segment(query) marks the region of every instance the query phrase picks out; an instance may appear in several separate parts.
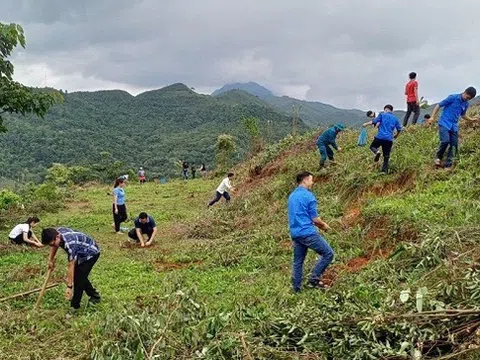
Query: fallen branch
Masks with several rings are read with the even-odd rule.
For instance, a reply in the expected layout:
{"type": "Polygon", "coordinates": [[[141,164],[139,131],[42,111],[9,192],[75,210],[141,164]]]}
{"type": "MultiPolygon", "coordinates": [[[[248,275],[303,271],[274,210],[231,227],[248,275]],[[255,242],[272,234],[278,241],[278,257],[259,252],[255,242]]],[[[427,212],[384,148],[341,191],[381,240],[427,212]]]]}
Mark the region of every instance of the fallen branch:
{"type": "MultiPolygon", "coordinates": [[[[43,289],[41,288],[37,288],[32,290],[31,290],[17,294],[16,294],[0,299],[0,303],[1,302],[17,298],[29,295],[35,293],[39,292],[43,289]]],[[[59,283],[55,283],[47,286],[45,289],[50,289],[59,285],[61,284],[59,283]]]]}
{"type": "Polygon", "coordinates": [[[247,355],[248,360],[253,360],[253,358],[249,350],[245,340],[244,334],[243,333],[239,335],[241,339],[242,345],[247,355]]]}

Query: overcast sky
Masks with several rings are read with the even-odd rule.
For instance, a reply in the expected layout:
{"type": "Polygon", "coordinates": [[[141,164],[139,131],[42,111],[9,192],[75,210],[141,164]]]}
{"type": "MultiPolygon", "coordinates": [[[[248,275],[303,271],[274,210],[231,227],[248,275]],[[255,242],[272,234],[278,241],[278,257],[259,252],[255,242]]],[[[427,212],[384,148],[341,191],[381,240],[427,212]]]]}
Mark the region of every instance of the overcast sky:
{"type": "Polygon", "coordinates": [[[466,0],[246,0],[0,0],[0,22],[17,22],[25,28],[28,48],[16,52],[13,58],[17,80],[31,86],[49,86],[69,90],[123,89],[135,94],[147,89],[159,88],[175,82],[183,82],[200,92],[209,93],[226,83],[255,81],[269,88],[276,94],[323,102],[346,108],[380,108],[386,103],[393,103],[396,108],[404,108],[404,85],[410,70],[418,73],[419,93],[432,102],[472,85],[480,87],[480,19],[480,1],[466,0]]]}

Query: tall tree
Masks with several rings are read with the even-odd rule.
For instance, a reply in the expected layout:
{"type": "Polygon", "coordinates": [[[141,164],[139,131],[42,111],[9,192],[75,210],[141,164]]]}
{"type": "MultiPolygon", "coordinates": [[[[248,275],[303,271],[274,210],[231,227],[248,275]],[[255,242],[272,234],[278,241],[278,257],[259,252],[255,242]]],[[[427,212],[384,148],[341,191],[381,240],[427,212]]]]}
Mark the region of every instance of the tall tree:
{"type": "Polygon", "coordinates": [[[15,113],[25,115],[31,113],[41,117],[45,116],[49,108],[56,103],[62,100],[62,96],[58,92],[54,91],[48,92],[35,90],[27,87],[13,80],[14,66],[7,58],[11,56],[12,51],[20,44],[25,49],[26,43],[23,29],[20,25],[14,24],[4,24],[0,22],[0,132],[8,131],[3,124],[3,120],[2,115],[6,113],[15,113]]]}
{"type": "Polygon", "coordinates": [[[216,163],[218,171],[226,171],[229,167],[233,165],[233,157],[235,153],[236,149],[236,145],[234,137],[230,135],[226,134],[222,134],[218,136],[216,144],[216,163]]]}
{"type": "Polygon", "coordinates": [[[259,119],[253,116],[243,117],[243,124],[245,128],[249,138],[250,155],[254,155],[263,150],[264,144],[260,128],[259,119]]]}

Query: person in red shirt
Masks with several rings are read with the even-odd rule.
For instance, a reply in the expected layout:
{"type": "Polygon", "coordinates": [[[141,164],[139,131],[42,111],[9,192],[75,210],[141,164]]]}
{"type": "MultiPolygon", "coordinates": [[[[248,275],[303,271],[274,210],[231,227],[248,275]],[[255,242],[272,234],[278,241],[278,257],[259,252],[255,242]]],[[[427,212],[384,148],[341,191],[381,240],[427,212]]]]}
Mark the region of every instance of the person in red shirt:
{"type": "Polygon", "coordinates": [[[403,126],[407,126],[411,114],[414,113],[412,124],[416,124],[418,120],[420,114],[420,110],[418,92],[418,83],[416,79],[417,74],[414,72],[409,73],[409,81],[405,87],[405,93],[407,100],[407,111],[403,121],[403,126]]]}

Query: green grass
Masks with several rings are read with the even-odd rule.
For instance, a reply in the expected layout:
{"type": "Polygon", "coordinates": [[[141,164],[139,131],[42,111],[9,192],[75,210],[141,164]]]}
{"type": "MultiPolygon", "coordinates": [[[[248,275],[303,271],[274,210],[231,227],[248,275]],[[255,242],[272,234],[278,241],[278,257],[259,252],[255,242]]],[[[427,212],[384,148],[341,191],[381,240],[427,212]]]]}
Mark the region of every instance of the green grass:
{"type": "MultiPolygon", "coordinates": [[[[64,286],[49,290],[39,311],[33,310],[36,296],[0,304],[0,359],[150,359],[150,351],[158,359],[245,359],[366,359],[409,355],[419,342],[440,339],[462,321],[455,319],[449,323],[396,320],[382,323],[375,317],[416,312],[415,294],[418,288],[428,287],[423,310],[433,310],[441,306],[452,308],[475,308],[480,298],[475,284],[480,284],[480,275],[474,264],[479,258],[480,208],[477,178],[480,153],[476,148],[480,137],[474,130],[463,131],[460,163],[451,173],[433,169],[432,162],[437,140],[434,129],[410,129],[398,139],[393,150],[391,175],[379,176],[367,148],[356,147],[356,133],[346,132],[339,141],[345,152],[336,155],[339,165],[315,173],[318,182],[314,190],[319,200],[319,213],[335,230],[325,236],[337,254],[328,276],[337,280],[328,292],[305,291],[297,295],[290,292],[291,253],[285,208],[287,195],[294,187],[294,174],[300,170],[317,168],[318,156],[309,136],[288,139],[238,167],[237,188],[232,204],[219,203],[213,210],[205,207],[220,179],[127,186],[126,191],[130,218],[145,210],[156,219],[160,231],[154,247],[147,249],[121,247],[127,237],[114,234],[111,228],[111,199],[108,187],[93,187],[76,190],[73,197],[59,213],[42,215],[42,226],[67,225],[92,235],[101,246],[102,254],[91,275],[91,280],[103,296],[103,302],[95,308],[86,307],[67,320],[68,304],[63,298],[64,286]],[[413,293],[405,304],[399,300],[400,291],[408,289],[413,293]],[[250,174],[255,166],[263,173],[256,177],[250,174]],[[352,264],[366,258],[363,268],[352,264]]],[[[46,271],[47,249],[34,249],[0,248],[1,297],[41,286],[46,271]]],[[[476,338],[460,337],[457,345],[445,349],[433,346],[430,356],[462,350],[460,343],[476,344],[476,338]]],[[[59,280],[65,274],[66,256],[59,251],[55,279],[59,280]]],[[[309,252],[305,268],[310,269],[317,257],[309,252]]]]}

